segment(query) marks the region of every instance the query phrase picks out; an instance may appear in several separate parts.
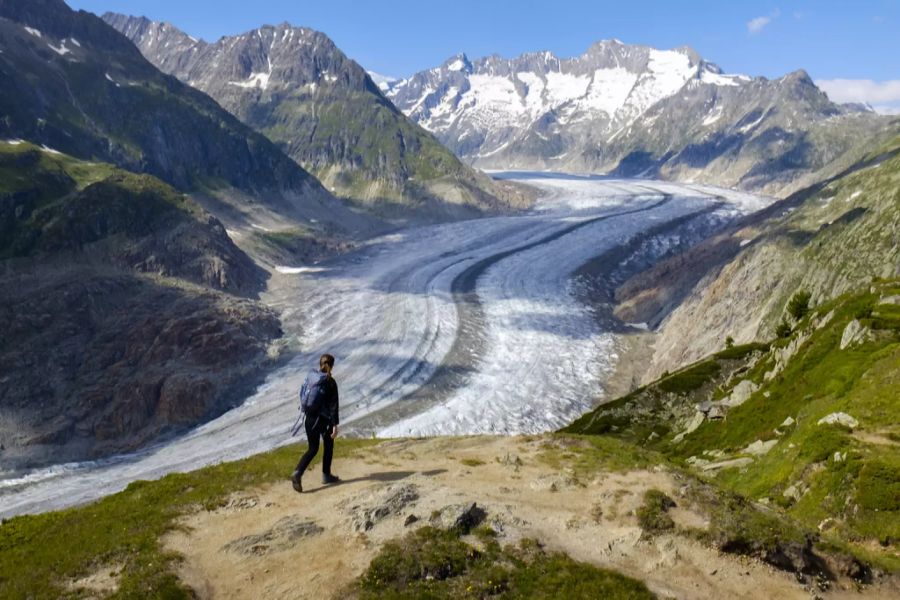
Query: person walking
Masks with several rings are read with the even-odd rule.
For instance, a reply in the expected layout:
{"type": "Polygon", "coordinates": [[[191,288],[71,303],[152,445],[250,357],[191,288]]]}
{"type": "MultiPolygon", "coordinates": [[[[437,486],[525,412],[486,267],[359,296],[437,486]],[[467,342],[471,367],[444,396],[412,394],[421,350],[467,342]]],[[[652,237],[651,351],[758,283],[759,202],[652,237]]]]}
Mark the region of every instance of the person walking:
{"type": "Polygon", "coordinates": [[[298,493],[302,492],[302,477],[309,464],[318,453],[320,436],[324,447],[322,465],[323,473],[322,480],[324,485],[339,482],[340,478],[331,473],[331,469],[334,445],[334,441],[338,434],[339,416],[339,396],[337,383],[332,375],[332,371],[335,361],[334,357],[329,354],[323,354],[319,361],[319,371],[325,374],[323,385],[324,396],[318,410],[306,414],[305,421],[305,426],[308,443],[308,448],[299,461],[296,468],[291,477],[292,486],[298,493]]]}

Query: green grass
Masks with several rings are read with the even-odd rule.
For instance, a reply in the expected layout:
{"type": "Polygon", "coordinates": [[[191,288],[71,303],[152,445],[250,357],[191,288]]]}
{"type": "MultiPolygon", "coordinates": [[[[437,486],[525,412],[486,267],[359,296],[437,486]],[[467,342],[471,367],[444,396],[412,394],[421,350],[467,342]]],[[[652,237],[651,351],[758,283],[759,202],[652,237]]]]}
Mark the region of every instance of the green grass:
{"type": "MultiPolygon", "coordinates": [[[[102,567],[120,565],[120,588],[114,598],[191,598],[191,593],[179,584],[172,571],[179,557],[162,550],[160,536],[176,527],[178,517],[196,510],[211,510],[223,505],[231,493],[266,483],[284,480],[285,485],[300,453],[296,444],[242,460],[208,467],[191,473],[168,475],[156,481],[136,481],[123,491],[91,504],[62,511],[9,519],[0,526],[0,597],[12,599],[65,597],[73,594],[65,588],[67,581],[89,574],[102,567]]],[[[345,440],[335,445],[335,458],[345,457],[376,442],[367,440],[345,440]]]]}
{"type": "Polygon", "coordinates": [[[643,583],[610,570],[578,562],[561,553],[546,552],[535,540],[524,540],[517,546],[502,547],[490,537],[483,538],[481,549],[469,545],[456,533],[426,526],[410,533],[402,539],[386,543],[348,594],[362,599],[477,598],[610,598],[633,599],[654,597],[643,583]]]}
{"type": "Polygon", "coordinates": [[[475,458],[463,458],[465,459],[460,459],[460,463],[466,466],[473,467],[477,467],[486,464],[485,461],[475,458]]]}
{"type": "Polygon", "coordinates": [[[715,354],[714,358],[718,360],[741,360],[746,358],[754,352],[765,352],[769,350],[770,345],[765,343],[752,343],[743,345],[733,346],[715,354]]]}
{"type": "Polygon", "coordinates": [[[107,164],[81,161],[65,155],[48,153],[27,142],[14,145],[0,142],[0,196],[8,195],[10,200],[0,212],[0,259],[76,247],[120,233],[129,236],[143,236],[164,222],[171,224],[172,219],[200,218],[202,211],[192,200],[152,176],[129,173],[107,164]]]}
{"type": "Polygon", "coordinates": [[[698,389],[718,375],[722,368],[716,360],[708,360],[696,364],[660,380],[659,387],[662,391],[684,394],[698,389]]]}
{"type": "Polygon", "coordinates": [[[610,437],[568,434],[555,434],[549,441],[542,445],[538,459],[556,469],[571,468],[577,478],[586,477],[601,471],[624,472],[636,469],[649,468],[665,460],[660,454],[637,446],[622,440],[610,437]]]}

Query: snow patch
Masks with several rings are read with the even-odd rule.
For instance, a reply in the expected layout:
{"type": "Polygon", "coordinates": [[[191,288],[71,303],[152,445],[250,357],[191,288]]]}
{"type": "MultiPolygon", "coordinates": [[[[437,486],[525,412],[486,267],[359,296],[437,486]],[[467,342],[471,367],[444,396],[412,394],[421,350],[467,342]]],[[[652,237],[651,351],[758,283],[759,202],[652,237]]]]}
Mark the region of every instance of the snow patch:
{"type": "Polygon", "coordinates": [[[259,88],[263,90],[268,89],[269,81],[272,71],[272,63],[270,58],[267,58],[268,64],[268,72],[252,72],[246,81],[239,82],[229,81],[227,84],[247,89],[254,88],[259,88]]]}
{"type": "Polygon", "coordinates": [[[24,28],[27,32],[36,37],[41,38],[42,34],[39,30],[26,26],[24,28]]]}
{"type": "Polygon", "coordinates": [[[67,49],[62,42],[59,47],[57,47],[49,43],[46,45],[52,50],[61,56],[63,56],[72,52],[68,48],[67,49]]]}
{"type": "Polygon", "coordinates": [[[721,106],[718,106],[703,120],[702,125],[707,126],[714,124],[721,119],[723,112],[721,106]]]}
{"type": "Polygon", "coordinates": [[[41,148],[44,151],[51,154],[58,155],[63,154],[59,151],[45,145],[42,145],[41,148]]]}
{"type": "Polygon", "coordinates": [[[453,62],[446,68],[451,71],[462,71],[465,67],[465,63],[461,59],[457,59],[453,62]]]}
{"type": "Polygon", "coordinates": [[[593,77],[584,100],[584,105],[589,108],[601,111],[612,117],[625,104],[632,89],[637,79],[637,75],[623,68],[618,67],[610,69],[600,69],[594,72],[593,77]]]}
{"type": "Polygon", "coordinates": [[[739,86],[741,81],[745,81],[738,76],[734,75],[728,75],[716,73],[705,69],[701,74],[700,80],[704,83],[719,86],[739,86]]]}
{"type": "Polygon", "coordinates": [[[9,139],[4,142],[10,145],[19,145],[21,144],[25,141],[21,139],[9,139]]]}
{"type": "Polygon", "coordinates": [[[312,267],[308,266],[298,267],[280,266],[276,266],[275,270],[280,273],[285,274],[317,273],[325,272],[327,269],[320,267],[312,267]]]}
{"type": "Polygon", "coordinates": [[[745,133],[751,130],[761,123],[764,119],[767,113],[763,113],[759,118],[752,122],[739,128],[737,132],[745,133]]]}

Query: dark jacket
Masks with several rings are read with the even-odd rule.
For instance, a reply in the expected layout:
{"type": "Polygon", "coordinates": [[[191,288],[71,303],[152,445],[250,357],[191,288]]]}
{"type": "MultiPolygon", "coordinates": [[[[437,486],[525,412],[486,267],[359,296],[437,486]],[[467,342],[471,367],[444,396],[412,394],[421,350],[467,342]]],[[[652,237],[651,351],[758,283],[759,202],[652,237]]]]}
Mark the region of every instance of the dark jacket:
{"type": "Polygon", "coordinates": [[[338,387],[336,381],[333,377],[328,377],[324,384],[324,390],[325,394],[323,399],[322,406],[319,412],[318,416],[328,421],[330,425],[339,425],[339,396],[338,387]]]}

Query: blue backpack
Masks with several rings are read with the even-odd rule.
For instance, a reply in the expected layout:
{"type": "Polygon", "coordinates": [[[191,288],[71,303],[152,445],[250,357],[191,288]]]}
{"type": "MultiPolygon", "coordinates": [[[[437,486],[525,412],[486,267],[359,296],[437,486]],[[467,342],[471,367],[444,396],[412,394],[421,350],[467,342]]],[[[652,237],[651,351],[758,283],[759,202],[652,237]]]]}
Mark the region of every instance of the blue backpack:
{"type": "Polygon", "coordinates": [[[299,391],[300,403],[298,409],[300,412],[292,428],[291,433],[292,436],[296,435],[305,421],[305,417],[309,415],[315,415],[321,410],[325,395],[325,382],[327,379],[327,374],[317,371],[310,371],[307,376],[299,391]]]}

